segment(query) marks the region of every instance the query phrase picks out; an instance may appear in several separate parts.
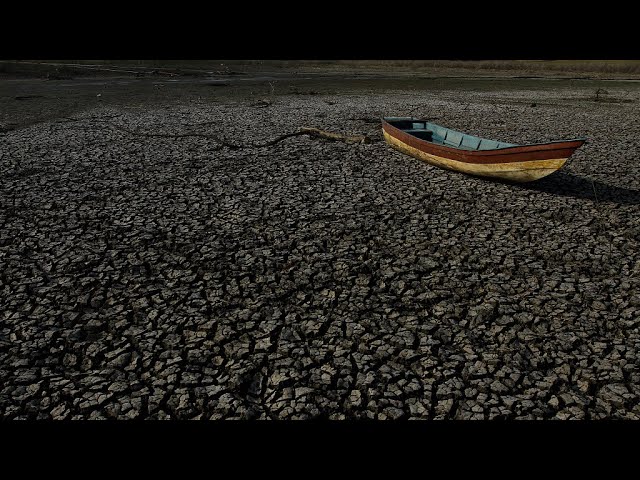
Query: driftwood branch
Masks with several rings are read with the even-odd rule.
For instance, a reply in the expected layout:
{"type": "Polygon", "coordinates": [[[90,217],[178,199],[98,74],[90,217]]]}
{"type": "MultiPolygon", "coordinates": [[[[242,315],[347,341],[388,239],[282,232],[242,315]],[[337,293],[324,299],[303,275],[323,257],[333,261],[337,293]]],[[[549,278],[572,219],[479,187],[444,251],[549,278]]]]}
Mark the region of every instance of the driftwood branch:
{"type": "MultiPolygon", "coordinates": [[[[366,143],[372,143],[372,139],[365,135],[357,135],[349,136],[309,127],[301,127],[299,131],[281,135],[264,143],[243,145],[235,144],[229,142],[213,134],[193,133],[173,134],[155,133],[151,133],[133,130],[127,128],[105,120],[95,118],[90,120],[108,124],[116,129],[132,135],[149,137],[172,138],[181,138],[194,137],[210,139],[223,146],[233,150],[253,148],[260,148],[274,145],[288,138],[304,135],[312,137],[344,142],[353,144],[366,143]]],[[[80,121],[82,120],[68,117],[64,120],[71,121],[80,121]]]]}
{"type": "Polygon", "coordinates": [[[360,135],[350,136],[339,134],[318,129],[314,128],[303,127],[299,130],[301,134],[306,134],[317,137],[337,141],[343,141],[347,143],[371,143],[372,141],[370,137],[360,135]]]}
{"type": "Polygon", "coordinates": [[[249,145],[237,146],[234,148],[259,148],[273,145],[285,139],[297,136],[306,135],[317,138],[322,138],[335,141],[342,141],[348,143],[370,143],[373,141],[369,137],[360,135],[352,136],[344,135],[309,127],[301,127],[299,131],[282,135],[264,143],[249,145]]]}

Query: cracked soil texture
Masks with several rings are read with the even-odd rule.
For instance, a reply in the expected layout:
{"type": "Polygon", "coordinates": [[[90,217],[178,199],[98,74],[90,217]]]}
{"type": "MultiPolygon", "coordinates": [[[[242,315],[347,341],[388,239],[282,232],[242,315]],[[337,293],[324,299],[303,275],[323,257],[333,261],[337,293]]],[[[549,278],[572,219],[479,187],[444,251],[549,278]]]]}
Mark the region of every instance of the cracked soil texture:
{"type": "Polygon", "coordinates": [[[557,89],[465,90],[404,90],[278,95],[258,109],[253,98],[238,96],[209,101],[156,102],[148,106],[104,105],[0,133],[0,417],[38,419],[304,419],[308,418],[435,419],[563,419],[640,418],[640,182],[639,89],[632,86],[609,90],[616,101],[595,102],[586,88],[574,85],[557,89]],[[431,116],[437,124],[515,144],[586,136],[588,140],[562,171],[533,184],[509,185],[442,170],[396,152],[383,142],[376,116],[431,116]],[[304,126],[372,137],[374,143],[357,145],[299,136],[262,148],[230,149],[205,136],[212,135],[240,144],[264,142],[304,126]]]}

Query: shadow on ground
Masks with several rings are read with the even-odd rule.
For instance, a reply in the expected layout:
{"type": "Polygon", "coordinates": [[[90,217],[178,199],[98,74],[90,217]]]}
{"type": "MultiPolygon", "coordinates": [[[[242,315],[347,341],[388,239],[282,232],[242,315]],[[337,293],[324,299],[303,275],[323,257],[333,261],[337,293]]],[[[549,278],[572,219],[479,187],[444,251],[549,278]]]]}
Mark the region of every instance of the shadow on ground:
{"type": "Polygon", "coordinates": [[[586,199],[595,200],[597,194],[597,201],[628,205],[640,205],[640,191],[615,186],[573,174],[564,172],[558,172],[554,174],[537,181],[518,185],[522,188],[539,191],[561,196],[566,196],[581,199],[586,199]]]}

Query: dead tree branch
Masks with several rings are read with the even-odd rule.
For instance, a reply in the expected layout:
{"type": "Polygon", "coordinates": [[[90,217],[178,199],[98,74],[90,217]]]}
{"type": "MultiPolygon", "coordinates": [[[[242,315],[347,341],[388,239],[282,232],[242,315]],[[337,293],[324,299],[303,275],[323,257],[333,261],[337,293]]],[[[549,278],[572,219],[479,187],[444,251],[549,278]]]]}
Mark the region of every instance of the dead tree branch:
{"type": "MultiPolygon", "coordinates": [[[[299,131],[281,135],[273,139],[263,143],[243,145],[235,144],[229,142],[216,135],[211,134],[195,133],[170,134],[160,133],[149,133],[130,129],[105,120],[95,118],[90,120],[108,124],[116,129],[132,135],[156,138],[182,138],[193,137],[210,139],[222,146],[226,147],[232,150],[255,148],[260,148],[274,145],[288,138],[304,135],[312,137],[344,142],[353,144],[366,143],[372,143],[372,139],[365,135],[345,135],[326,131],[310,127],[301,127],[299,131]]],[[[83,119],[76,119],[68,117],[66,120],[79,121],[83,119]]]]}

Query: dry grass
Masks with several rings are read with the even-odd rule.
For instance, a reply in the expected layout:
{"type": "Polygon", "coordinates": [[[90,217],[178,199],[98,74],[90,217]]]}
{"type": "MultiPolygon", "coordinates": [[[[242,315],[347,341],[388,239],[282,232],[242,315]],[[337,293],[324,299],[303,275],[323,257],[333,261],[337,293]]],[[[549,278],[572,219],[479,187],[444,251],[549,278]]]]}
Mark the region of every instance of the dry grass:
{"type": "Polygon", "coordinates": [[[8,73],[62,76],[79,75],[94,73],[102,67],[138,71],[166,70],[185,75],[215,73],[226,73],[286,69],[305,71],[315,71],[340,72],[348,71],[363,72],[412,72],[428,74],[495,75],[523,75],[546,76],[576,75],[600,77],[605,76],[635,76],[640,74],[640,60],[470,60],[282,60],[116,60],[67,60],[48,62],[61,64],[57,66],[18,61],[0,61],[0,73],[8,73]]]}
{"type": "Polygon", "coordinates": [[[357,69],[386,69],[424,71],[446,69],[496,72],[497,71],[521,71],[533,73],[577,73],[636,74],[640,73],[640,60],[482,60],[478,61],[472,60],[341,60],[322,62],[318,61],[284,62],[292,65],[296,64],[311,67],[323,68],[340,67],[349,67],[357,69]]]}

